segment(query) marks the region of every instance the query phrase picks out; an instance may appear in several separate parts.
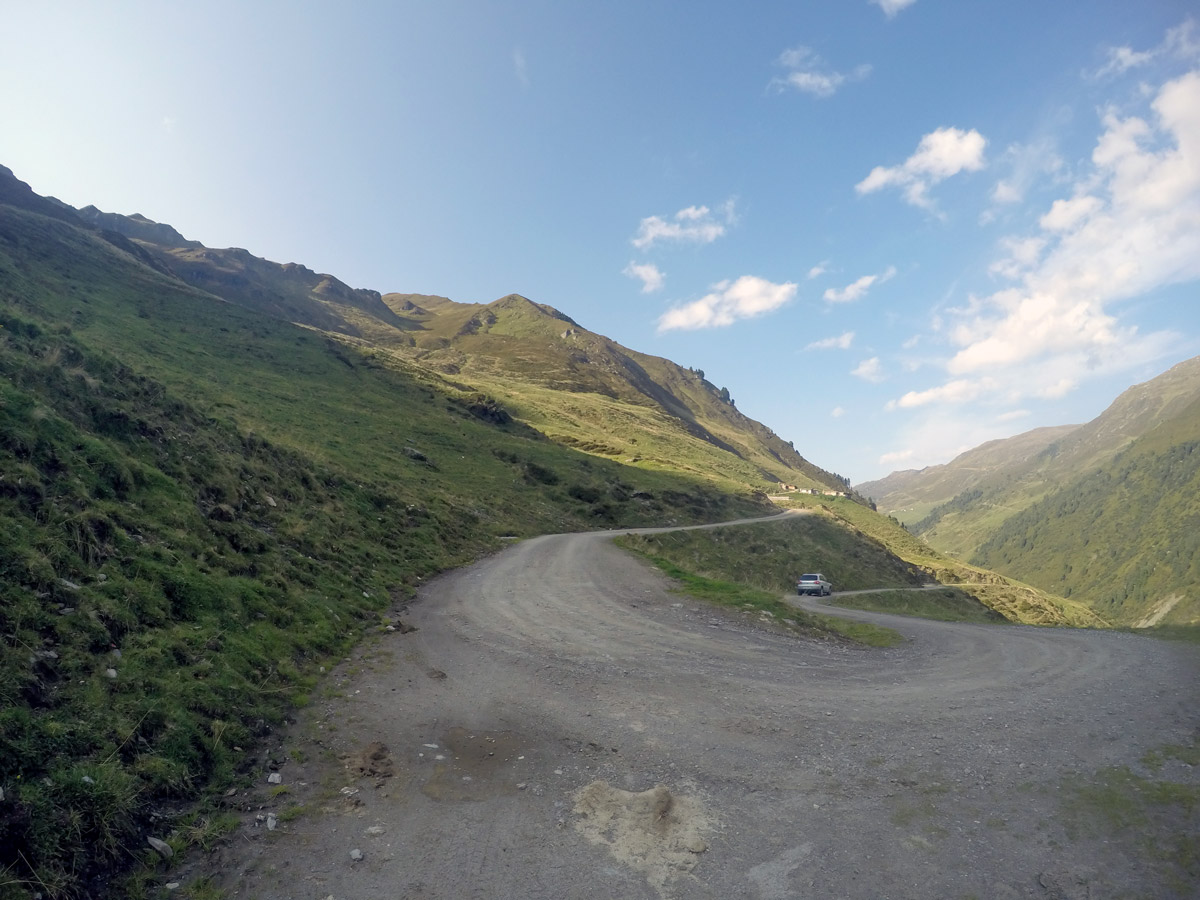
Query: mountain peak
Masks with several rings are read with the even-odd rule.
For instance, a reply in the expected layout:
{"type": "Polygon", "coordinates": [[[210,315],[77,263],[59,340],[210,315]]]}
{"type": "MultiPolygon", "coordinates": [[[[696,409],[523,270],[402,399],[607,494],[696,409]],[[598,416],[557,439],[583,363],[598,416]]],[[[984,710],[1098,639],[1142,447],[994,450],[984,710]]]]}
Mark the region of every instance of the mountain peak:
{"type": "Polygon", "coordinates": [[[582,327],[567,315],[549,305],[537,303],[522,295],[515,293],[511,293],[486,305],[486,308],[493,311],[506,310],[544,315],[577,327],[582,327]]]}

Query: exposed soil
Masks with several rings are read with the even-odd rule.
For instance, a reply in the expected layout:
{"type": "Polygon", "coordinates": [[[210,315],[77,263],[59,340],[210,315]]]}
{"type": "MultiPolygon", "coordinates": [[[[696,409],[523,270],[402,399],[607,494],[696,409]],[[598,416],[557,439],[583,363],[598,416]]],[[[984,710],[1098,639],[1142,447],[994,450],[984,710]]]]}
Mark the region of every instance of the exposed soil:
{"type": "MultiPolygon", "coordinates": [[[[598,533],[535,538],[430,583],[403,615],[417,630],[372,641],[327,680],[340,694],[315,701],[276,753],[286,792],[271,798],[266,789],[232,799],[248,812],[244,828],[216,852],[177,874],[185,884],[208,872],[233,896],[260,900],[528,898],[1019,898],[1192,897],[1200,891],[1195,875],[1153,852],[1179,835],[1153,832],[1154,823],[1103,824],[1075,802],[1072,785],[1091,782],[1107,767],[1126,765],[1141,773],[1144,754],[1163,745],[1192,743],[1200,726],[1200,656],[1195,649],[1125,633],[951,624],[840,610],[836,614],[890,625],[912,639],[896,649],[870,650],[802,639],[670,592],[669,580],[598,533]],[[269,811],[280,817],[273,832],[255,818],[269,811]]],[[[1157,774],[1194,786],[1200,773],[1175,760],[1157,774]]]]}

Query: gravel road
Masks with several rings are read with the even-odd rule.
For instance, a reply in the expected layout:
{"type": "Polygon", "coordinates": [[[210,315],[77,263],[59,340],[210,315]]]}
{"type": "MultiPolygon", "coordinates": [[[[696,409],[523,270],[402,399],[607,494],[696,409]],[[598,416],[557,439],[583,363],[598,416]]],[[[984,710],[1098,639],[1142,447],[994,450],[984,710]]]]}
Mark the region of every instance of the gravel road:
{"type": "MultiPolygon", "coordinates": [[[[1140,760],[1153,748],[1193,742],[1200,726],[1200,656],[1196,649],[1123,633],[949,624],[839,609],[836,614],[890,625],[911,639],[886,651],[797,639],[763,622],[673,594],[665,576],[615,547],[606,533],[538,537],[430,582],[402,615],[417,630],[372,640],[327,680],[341,695],[315,700],[275,753],[284,792],[271,798],[265,789],[232,799],[247,811],[245,827],[224,848],[183,873],[185,881],[209,871],[233,896],[275,900],[462,898],[1016,898],[1193,897],[1200,889],[1192,873],[1156,858],[1197,818],[1163,825],[1134,818],[1123,828],[1078,801],[1077,784],[1093,783],[1106,767],[1127,765],[1148,776],[1140,760]],[[288,804],[301,804],[306,813],[291,819],[288,804]],[[281,817],[267,832],[266,812],[281,817]]],[[[1155,777],[1196,786],[1200,772],[1169,759],[1155,777]]]]}

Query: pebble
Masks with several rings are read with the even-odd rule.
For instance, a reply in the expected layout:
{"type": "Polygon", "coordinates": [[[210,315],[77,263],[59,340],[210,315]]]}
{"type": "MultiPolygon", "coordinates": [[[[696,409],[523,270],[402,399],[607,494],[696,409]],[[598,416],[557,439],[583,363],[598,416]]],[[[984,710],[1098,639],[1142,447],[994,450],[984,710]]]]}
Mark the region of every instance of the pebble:
{"type": "Polygon", "coordinates": [[[278,821],[276,816],[272,813],[268,813],[266,817],[266,825],[268,830],[272,831],[276,829],[278,821]]]}
{"type": "Polygon", "coordinates": [[[273,784],[282,784],[282,778],[281,774],[277,772],[272,772],[274,773],[269,774],[267,779],[268,783],[273,784]]]}
{"type": "Polygon", "coordinates": [[[356,848],[350,851],[350,856],[351,860],[356,862],[361,860],[365,857],[361,850],[356,848]]]}
{"type": "Polygon", "coordinates": [[[116,679],[118,676],[117,670],[113,668],[107,668],[105,672],[105,676],[110,679],[116,679]]]}
{"type": "Polygon", "coordinates": [[[149,846],[161,855],[165,859],[170,859],[173,855],[173,849],[165,842],[157,838],[151,836],[146,838],[149,846]]]}

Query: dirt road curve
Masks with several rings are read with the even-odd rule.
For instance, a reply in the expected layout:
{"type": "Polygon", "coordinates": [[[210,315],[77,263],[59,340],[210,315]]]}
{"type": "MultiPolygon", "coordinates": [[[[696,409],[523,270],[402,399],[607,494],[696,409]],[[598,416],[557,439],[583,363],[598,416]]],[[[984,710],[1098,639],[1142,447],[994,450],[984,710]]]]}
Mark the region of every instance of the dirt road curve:
{"type": "MultiPolygon", "coordinates": [[[[429,584],[404,616],[418,631],[385,636],[335,677],[343,696],[317,700],[277,756],[287,794],[262,802],[279,815],[289,802],[305,804],[309,813],[268,829],[249,826],[213,859],[222,883],[242,899],[511,898],[1074,898],[1192,896],[1197,887],[1150,859],[1136,831],[1112,831],[1072,804],[1074,777],[1139,761],[1152,747],[1190,742],[1200,725],[1198,654],[1193,649],[1126,634],[946,624],[852,612],[845,615],[891,624],[912,639],[900,648],[873,651],[803,641],[669,592],[668,581],[597,533],[535,538],[429,584]]],[[[1160,774],[1195,781],[1194,771],[1171,761],[1160,774]]]]}

